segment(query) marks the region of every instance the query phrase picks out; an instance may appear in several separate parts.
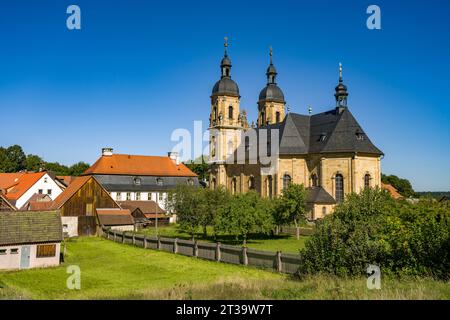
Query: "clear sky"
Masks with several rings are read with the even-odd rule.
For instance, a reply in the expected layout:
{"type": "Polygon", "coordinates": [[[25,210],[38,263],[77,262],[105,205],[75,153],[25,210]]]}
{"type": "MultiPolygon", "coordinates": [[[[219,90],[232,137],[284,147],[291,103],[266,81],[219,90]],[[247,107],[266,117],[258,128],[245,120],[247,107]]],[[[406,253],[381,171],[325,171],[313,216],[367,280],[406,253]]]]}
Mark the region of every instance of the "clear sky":
{"type": "Polygon", "coordinates": [[[223,36],[229,36],[229,54],[233,62],[232,77],[240,86],[241,108],[247,109],[250,121],[257,116],[256,102],[259,92],[266,84],[265,71],[269,61],[268,48],[273,45],[275,64],[279,73],[278,82],[292,111],[306,114],[309,105],[315,114],[334,107],[334,89],[338,79],[338,62],[344,65],[344,80],[349,90],[349,107],[370,138],[385,154],[382,164],[382,172],[408,178],[416,190],[450,190],[450,103],[450,1],[242,1],[169,1],[17,0],[0,2],[0,146],[20,144],[27,153],[38,154],[47,161],[57,161],[69,165],[78,161],[94,162],[99,156],[101,147],[111,146],[119,153],[163,155],[175,145],[170,140],[171,132],[178,127],[193,130],[193,120],[208,121],[211,89],[220,76],[219,64],[223,53],[223,36]],[[68,30],[66,26],[67,8],[72,3],[81,7],[81,30],[68,30]],[[377,4],[381,9],[381,30],[370,30],[366,28],[367,6],[377,4]]]}

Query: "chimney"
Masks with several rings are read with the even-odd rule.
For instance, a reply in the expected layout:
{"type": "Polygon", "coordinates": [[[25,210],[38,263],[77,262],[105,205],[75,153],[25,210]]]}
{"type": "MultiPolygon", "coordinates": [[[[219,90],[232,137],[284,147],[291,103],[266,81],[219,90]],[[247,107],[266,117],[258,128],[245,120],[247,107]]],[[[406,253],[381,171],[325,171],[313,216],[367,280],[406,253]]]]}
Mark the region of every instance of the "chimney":
{"type": "Polygon", "coordinates": [[[178,166],[180,162],[179,156],[178,152],[168,152],[168,155],[171,160],[178,166]]]}
{"type": "Polygon", "coordinates": [[[113,154],[113,148],[105,147],[107,148],[102,148],[102,156],[112,156],[113,154]]]}

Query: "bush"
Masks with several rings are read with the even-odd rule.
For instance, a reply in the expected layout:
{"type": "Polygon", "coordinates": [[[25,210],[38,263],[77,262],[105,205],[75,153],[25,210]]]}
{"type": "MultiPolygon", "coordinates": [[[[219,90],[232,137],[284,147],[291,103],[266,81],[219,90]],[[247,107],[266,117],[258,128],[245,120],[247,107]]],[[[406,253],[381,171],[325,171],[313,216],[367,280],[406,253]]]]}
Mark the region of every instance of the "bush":
{"type": "Polygon", "coordinates": [[[348,196],[345,202],[337,206],[335,212],[317,223],[315,233],[306,244],[305,249],[301,251],[303,262],[300,268],[300,273],[326,273],[340,275],[361,275],[366,273],[366,269],[369,264],[379,265],[383,272],[399,275],[414,275],[431,276],[442,279],[449,279],[450,261],[449,257],[450,253],[450,211],[448,207],[437,203],[427,202],[421,202],[417,205],[413,205],[406,202],[396,202],[384,191],[377,189],[368,189],[359,194],[352,194],[348,196]]]}

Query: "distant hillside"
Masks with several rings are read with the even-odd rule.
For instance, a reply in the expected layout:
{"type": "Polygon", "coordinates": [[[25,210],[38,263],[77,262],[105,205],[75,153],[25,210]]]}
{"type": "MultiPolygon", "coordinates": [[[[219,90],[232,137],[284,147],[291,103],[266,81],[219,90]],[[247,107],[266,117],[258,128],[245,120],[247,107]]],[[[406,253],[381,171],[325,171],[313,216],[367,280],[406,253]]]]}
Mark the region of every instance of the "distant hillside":
{"type": "Polygon", "coordinates": [[[439,200],[440,199],[444,196],[446,196],[450,195],[450,191],[433,191],[435,192],[430,191],[427,191],[423,192],[416,192],[416,194],[420,197],[431,197],[439,200]]]}

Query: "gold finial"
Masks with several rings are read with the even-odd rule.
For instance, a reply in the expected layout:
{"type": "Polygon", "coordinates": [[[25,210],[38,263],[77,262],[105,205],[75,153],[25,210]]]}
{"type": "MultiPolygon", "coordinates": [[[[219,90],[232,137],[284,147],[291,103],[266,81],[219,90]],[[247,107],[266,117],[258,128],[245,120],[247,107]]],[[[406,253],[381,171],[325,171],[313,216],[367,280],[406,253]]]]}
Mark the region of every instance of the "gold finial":
{"type": "Polygon", "coordinates": [[[339,63],[339,80],[342,81],[343,79],[343,72],[342,63],[339,63]]]}
{"type": "Polygon", "coordinates": [[[312,113],[312,108],[311,105],[308,109],[308,112],[310,116],[312,113]]]}

